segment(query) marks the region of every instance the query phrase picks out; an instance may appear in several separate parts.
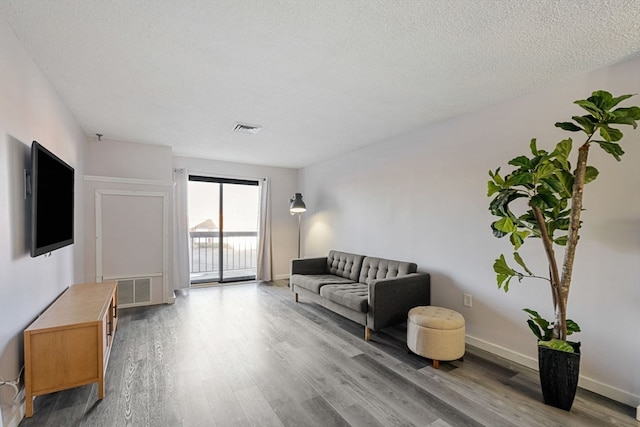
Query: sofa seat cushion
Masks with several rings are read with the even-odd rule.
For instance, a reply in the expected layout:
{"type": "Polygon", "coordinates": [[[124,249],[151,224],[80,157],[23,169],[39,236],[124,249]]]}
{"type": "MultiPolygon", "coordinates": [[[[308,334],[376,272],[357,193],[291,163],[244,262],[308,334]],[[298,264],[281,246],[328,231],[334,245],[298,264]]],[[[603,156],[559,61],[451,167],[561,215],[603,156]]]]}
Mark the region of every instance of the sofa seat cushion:
{"type": "Polygon", "coordinates": [[[368,312],[368,287],[366,284],[358,283],[353,283],[349,284],[339,284],[323,286],[320,290],[320,295],[324,298],[335,303],[363,313],[368,312]]]}
{"type": "Polygon", "coordinates": [[[330,284],[344,284],[355,283],[352,280],[345,278],[329,274],[315,275],[300,275],[296,274],[291,277],[291,283],[298,287],[300,287],[315,293],[320,293],[320,289],[324,286],[330,284]]]}

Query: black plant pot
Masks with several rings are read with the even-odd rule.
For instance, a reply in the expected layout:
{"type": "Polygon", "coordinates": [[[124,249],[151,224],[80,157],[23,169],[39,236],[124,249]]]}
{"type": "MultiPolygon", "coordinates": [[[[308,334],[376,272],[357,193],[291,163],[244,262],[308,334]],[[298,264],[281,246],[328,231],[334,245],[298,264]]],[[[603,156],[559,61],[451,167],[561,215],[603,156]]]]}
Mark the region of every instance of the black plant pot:
{"type": "Polygon", "coordinates": [[[546,347],[538,346],[538,351],[539,371],[541,387],[545,404],[568,411],[571,409],[577,389],[579,375],[580,359],[580,343],[569,343],[574,347],[575,353],[570,353],[556,350],[546,347]]]}

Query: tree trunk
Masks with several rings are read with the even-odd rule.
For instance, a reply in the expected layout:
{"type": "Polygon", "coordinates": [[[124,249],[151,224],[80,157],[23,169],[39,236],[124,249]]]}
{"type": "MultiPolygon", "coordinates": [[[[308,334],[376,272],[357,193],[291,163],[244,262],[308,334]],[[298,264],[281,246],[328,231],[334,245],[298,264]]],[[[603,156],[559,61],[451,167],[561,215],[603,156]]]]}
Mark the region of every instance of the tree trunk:
{"type": "Polygon", "coordinates": [[[572,276],[572,272],[579,235],[580,220],[583,203],[583,194],[589,149],[590,145],[590,137],[578,150],[578,159],[574,179],[573,192],[571,204],[570,222],[568,234],[559,292],[558,311],[556,314],[556,322],[554,326],[554,338],[566,340],[566,308],[572,276]]]}
{"type": "Polygon", "coordinates": [[[543,243],[549,266],[550,284],[556,320],[554,327],[554,337],[555,335],[555,328],[557,327],[559,314],[558,308],[560,307],[561,296],[560,289],[560,280],[558,267],[553,248],[553,242],[548,233],[544,216],[539,207],[531,206],[533,212],[541,234],[541,239],[543,243]]]}

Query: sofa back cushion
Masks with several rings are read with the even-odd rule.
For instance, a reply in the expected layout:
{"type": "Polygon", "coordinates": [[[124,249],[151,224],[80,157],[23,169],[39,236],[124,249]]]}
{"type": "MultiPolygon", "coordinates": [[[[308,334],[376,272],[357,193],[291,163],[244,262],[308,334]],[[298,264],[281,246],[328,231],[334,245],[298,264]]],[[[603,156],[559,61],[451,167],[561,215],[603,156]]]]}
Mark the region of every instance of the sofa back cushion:
{"type": "Polygon", "coordinates": [[[358,282],[369,284],[374,280],[397,277],[417,272],[417,263],[399,261],[370,257],[365,257],[363,263],[358,282]]]}
{"type": "Polygon", "coordinates": [[[355,254],[331,250],[328,255],[327,260],[327,268],[328,272],[334,275],[346,278],[357,282],[359,278],[360,273],[364,256],[355,254]]]}

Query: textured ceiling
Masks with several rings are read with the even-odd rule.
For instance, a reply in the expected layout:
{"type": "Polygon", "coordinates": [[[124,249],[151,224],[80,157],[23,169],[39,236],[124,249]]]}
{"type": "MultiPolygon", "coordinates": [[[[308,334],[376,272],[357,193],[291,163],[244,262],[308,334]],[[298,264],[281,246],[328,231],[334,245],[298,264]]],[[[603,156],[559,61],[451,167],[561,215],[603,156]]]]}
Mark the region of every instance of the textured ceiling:
{"type": "Polygon", "coordinates": [[[426,0],[420,1],[382,0],[253,1],[243,0],[179,1],[64,1],[0,0],[0,12],[50,81],[87,135],[104,134],[105,138],[172,146],[175,154],[239,162],[298,168],[522,94],[640,55],[640,0],[491,0],[426,0]],[[237,121],[264,127],[257,135],[232,132],[237,121]]]}

